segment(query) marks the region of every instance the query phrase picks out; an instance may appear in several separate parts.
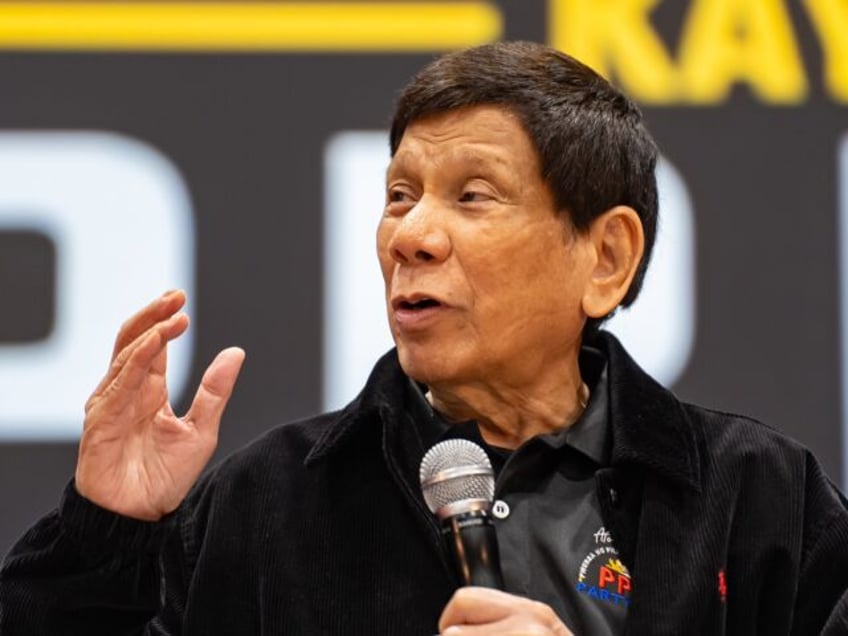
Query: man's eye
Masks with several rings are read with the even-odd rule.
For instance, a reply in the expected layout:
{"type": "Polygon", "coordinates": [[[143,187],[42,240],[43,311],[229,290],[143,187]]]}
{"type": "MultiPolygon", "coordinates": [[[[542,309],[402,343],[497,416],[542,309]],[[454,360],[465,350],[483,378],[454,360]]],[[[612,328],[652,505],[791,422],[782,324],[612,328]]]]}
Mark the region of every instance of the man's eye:
{"type": "Polygon", "coordinates": [[[480,192],[466,191],[461,194],[460,199],[459,197],[460,202],[477,202],[486,200],[488,197],[484,194],[480,192]]]}
{"type": "Polygon", "coordinates": [[[409,200],[409,196],[405,192],[398,190],[391,190],[388,195],[388,202],[404,202],[409,200]]]}

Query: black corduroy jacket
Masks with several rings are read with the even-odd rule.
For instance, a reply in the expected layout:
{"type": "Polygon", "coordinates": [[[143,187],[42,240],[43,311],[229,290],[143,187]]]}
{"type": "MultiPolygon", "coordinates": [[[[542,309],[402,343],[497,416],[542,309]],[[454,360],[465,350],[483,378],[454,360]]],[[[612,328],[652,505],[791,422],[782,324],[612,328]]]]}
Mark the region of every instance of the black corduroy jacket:
{"type": "MultiPolygon", "coordinates": [[[[41,520],[11,550],[0,573],[0,632],[3,636],[83,634],[262,634],[433,635],[441,611],[457,585],[435,521],[421,498],[416,472],[424,451],[404,402],[406,380],[392,351],[378,363],[361,395],[342,411],[279,427],[214,468],[173,515],[158,523],[145,523],[117,516],[84,500],[69,486],[58,510],[41,520]]],[[[604,521],[632,575],[632,597],[626,627],[627,634],[848,634],[848,513],[846,503],[806,448],[756,421],[683,404],[639,369],[612,336],[601,333],[592,344],[607,354],[612,441],[611,464],[595,477],[604,521]]]]}

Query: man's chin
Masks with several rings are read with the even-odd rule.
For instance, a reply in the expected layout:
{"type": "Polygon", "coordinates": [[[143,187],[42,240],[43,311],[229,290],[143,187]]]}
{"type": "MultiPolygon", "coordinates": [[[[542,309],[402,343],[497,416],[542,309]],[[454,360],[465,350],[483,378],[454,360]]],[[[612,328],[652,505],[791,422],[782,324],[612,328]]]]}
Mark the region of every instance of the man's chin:
{"type": "Polygon", "coordinates": [[[408,347],[398,343],[398,356],[401,367],[406,375],[418,382],[430,385],[446,382],[456,377],[459,365],[454,355],[445,355],[444,350],[436,352],[428,348],[417,346],[408,347]]]}

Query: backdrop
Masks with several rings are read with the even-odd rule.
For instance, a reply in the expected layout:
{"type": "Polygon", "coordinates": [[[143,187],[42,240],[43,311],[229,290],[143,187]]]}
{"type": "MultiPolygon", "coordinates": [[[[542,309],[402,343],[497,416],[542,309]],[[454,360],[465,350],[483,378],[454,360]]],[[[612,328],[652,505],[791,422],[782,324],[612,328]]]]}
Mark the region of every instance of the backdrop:
{"type": "Polygon", "coordinates": [[[385,131],[397,93],[414,72],[441,51],[501,39],[527,39],[549,43],[595,66],[640,102],[663,153],[659,171],[662,223],[657,256],[642,301],[612,324],[644,366],[685,400],[752,415],[800,440],[816,453],[835,482],[845,484],[845,391],[848,210],[848,5],[842,0],[553,0],[500,2],[266,3],[0,3],[0,510],[0,553],[36,518],[54,506],[72,473],[85,399],[107,367],[111,342],[122,320],[151,298],[174,286],[188,290],[193,330],[171,353],[170,389],[179,409],[186,409],[204,368],[221,347],[239,343],[249,356],[222,426],[219,458],[277,424],[342,404],[353,397],[374,359],[389,346],[373,246],[388,153],[385,131]]]}

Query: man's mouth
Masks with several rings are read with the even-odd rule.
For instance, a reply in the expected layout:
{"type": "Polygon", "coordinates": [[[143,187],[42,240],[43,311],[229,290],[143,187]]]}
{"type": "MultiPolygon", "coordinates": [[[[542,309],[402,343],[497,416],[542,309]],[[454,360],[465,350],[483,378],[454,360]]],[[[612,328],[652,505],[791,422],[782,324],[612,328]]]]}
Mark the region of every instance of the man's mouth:
{"type": "Polygon", "coordinates": [[[434,299],[424,298],[414,301],[401,300],[397,305],[397,309],[410,310],[419,310],[441,306],[440,302],[434,299]]]}
{"type": "Polygon", "coordinates": [[[396,325],[403,331],[412,332],[429,329],[435,320],[439,319],[447,305],[435,298],[416,293],[403,296],[399,296],[392,300],[393,316],[396,325]]]}

